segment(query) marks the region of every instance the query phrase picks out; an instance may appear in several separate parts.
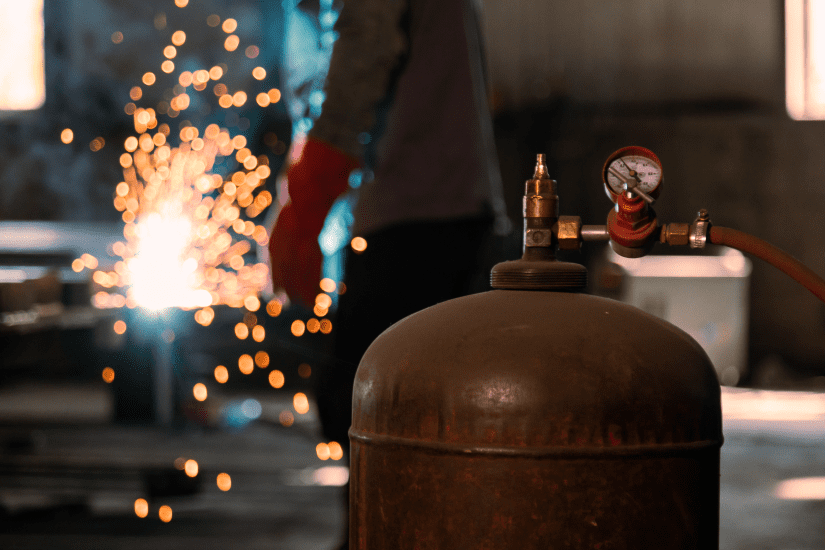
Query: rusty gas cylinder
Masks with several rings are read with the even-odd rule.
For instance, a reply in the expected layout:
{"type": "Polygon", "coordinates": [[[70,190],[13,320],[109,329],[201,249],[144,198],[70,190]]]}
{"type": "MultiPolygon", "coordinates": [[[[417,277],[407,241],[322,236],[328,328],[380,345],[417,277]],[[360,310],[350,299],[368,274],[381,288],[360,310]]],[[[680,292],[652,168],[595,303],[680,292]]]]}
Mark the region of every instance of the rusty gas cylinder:
{"type": "MultiPolygon", "coordinates": [[[[718,549],[719,487],[719,456],[722,439],[719,383],[710,361],[698,343],[673,325],[619,302],[582,293],[586,272],[582,266],[555,261],[553,239],[534,239],[545,244],[526,246],[523,259],[496,265],[492,275],[493,290],[441,303],[404,319],[383,333],[370,347],[360,363],[355,380],[351,432],[350,549],[635,549],[718,549]]],[[[537,176],[527,181],[525,235],[549,228],[554,218],[555,183],[537,169],[537,176]]]]}

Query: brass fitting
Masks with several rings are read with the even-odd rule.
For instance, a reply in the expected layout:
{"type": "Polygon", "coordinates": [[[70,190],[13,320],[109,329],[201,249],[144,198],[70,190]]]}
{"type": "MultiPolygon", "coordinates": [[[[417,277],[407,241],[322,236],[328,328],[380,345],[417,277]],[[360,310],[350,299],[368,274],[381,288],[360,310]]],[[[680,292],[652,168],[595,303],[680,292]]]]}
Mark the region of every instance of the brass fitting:
{"type": "Polygon", "coordinates": [[[559,216],[554,228],[557,235],[558,248],[564,250],[578,250],[581,246],[581,235],[580,235],[582,224],[580,216],[559,216]]]}
{"type": "Polygon", "coordinates": [[[678,246],[688,245],[690,241],[690,224],[684,223],[671,223],[663,226],[661,230],[660,239],[660,243],[678,246]]]}

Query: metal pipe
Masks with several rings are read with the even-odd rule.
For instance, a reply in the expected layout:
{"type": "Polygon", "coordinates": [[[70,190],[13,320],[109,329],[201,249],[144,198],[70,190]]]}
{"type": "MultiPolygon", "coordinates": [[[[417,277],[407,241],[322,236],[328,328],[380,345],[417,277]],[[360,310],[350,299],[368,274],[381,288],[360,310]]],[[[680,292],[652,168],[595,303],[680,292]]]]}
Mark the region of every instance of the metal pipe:
{"type": "Polygon", "coordinates": [[[581,228],[581,237],[582,241],[608,241],[611,239],[606,225],[583,225],[581,228]]]}

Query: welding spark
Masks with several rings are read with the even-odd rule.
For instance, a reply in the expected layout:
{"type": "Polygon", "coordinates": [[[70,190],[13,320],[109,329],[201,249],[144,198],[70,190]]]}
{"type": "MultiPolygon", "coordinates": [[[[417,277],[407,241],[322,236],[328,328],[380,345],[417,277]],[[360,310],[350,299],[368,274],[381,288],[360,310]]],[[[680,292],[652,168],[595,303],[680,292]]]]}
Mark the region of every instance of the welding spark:
{"type": "MultiPolygon", "coordinates": [[[[97,259],[86,254],[71,264],[74,271],[93,270],[93,281],[100,287],[92,299],[96,308],[141,307],[155,311],[170,308],[195,309],[194,321],[206,327],[216,318],[213,306],[222,304],[248,310],[243,322],[235,326],[236,337],[262,343],[268,335],[254,313],[262,308],[272,317],[279,316],[286,301],[276,298],[263,305],[258,297],[268,281],[268,267],[265,263],[248,264],[244,256],[252,249],[251,242],[264,246],[268,240],[267,228],[252,222],[276,200],[283,202],[286,196],[263,189],[270,172],[268,156],[252,154],[246,138],[214,123],[200,129],[188,120],[179,121],[177,132],[170,128],[171,120],[193,109],[203,113],[204,103],[212,100],[222,109],[240,108],[254,101],[262,109],[282,100],[278,89],[262,87],[268,72],[260,65],[250,72],[259,90],[232,90],[221,80],[230,68],[225,63],[182,71],[190,41],[183,30],[176,30],[162,49],[161,70],[145,71],[131,89],[124,112],[133,119],[135,134],[124,139],[120,160],[124,180],[114,185],[114,206],[122,215],[124,240],[114,244],[109,252],[121,259],[112,267],[98,267],[97,259]],[[173,84],[155,105],[147,105],[163,82],[171,80],[173,84]],[[226,176],[223,168],[215,170],[224,160],[238,167],[226,176]]],[[[290,329],[293,336],[332,332],[332,322],[325,318],[333,304],[332,293],[343,294],[346,286],[324,278],[313,311],[316,317],[292,322],[290,329]]],[[[223,31],[224,49],[254,60],[261,52],[256,45],[240,45],[236,20],[210,15],[206,23],[223,31]]],[[[228,423],[238,426],[262,416],[260,402],[249,399],[224,409],[228,423]]],[[[275,365],[266,351],[259,351],[253,356],[245,353],[238,358],[238,369],[243,376],[275,365]]],[[[286,428],[311,409],[306,394],[298,392],[293,395],[292,410],[283,410],[277,418],[286,428]]],[[[349,474],[345,467],[319,468],[313,484],[344,485],[349,474]]],[[[315,451],[321,460],[341,460],[344,451],[339,443],[319,443],[315,451]]],[[[273,368],[266,377],[271,388],[284,388],[285,373],[273,368]]],[[[231,370],[220,364],[213,369],[216,383],[226,384],[231,370]]],[[[199,382],[192,386],[192,396],[199,401],[207,400],[207,385],[199,382]]],[[[135,500],[135,514],[146,518],[150,509],[144,499],[135,500]]],[[[365,252],[368,243],[360,236],[350,242],[355,253],[365,252]]],[[[231,488],[230,476],[223,472],[216,479],[221,492],[231,488]]],[[[322,244],[328,254],[337,251],[344,243],[331,242],[328,234],[322,244]]],[[[165,505],[157,511],[162,522],[172,521],[172,509],[165,505]]],[[[75,137],[71,128],[65,128],[59,137],[63,143],[71,144],[75,137]]],[[[198,464],[193,459],[185,462],[187,476],[198,475],[198,464]]],[[[159,14],[154,21],[157,30],[167,29],[166,15],[159,14]]],[[[114,380],[114,370],[107,367],[101,375],[108,384],[114,380]]],[[[127,332],[126,324],[119,320],[112,328],[118,335],[127,332]]],[[[89,145],[94,152],[105,146],[101,136],[89,145]]],[[[311,368],[305,363],[298,370],[302,379],[310,376],[311,368]]],[[[124,39],[119,31],[111,37],[116,44],[124,39]]],[[[189,0],[175,0],[176,6],[184,8],[189,0]]]]}

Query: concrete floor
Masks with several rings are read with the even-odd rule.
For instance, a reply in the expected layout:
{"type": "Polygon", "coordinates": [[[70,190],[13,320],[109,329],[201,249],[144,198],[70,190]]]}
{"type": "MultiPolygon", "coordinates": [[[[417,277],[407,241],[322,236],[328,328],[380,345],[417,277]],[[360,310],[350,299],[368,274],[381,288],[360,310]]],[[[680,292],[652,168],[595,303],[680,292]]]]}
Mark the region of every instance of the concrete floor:
{"type": "MultiPolygon", "coordinates": [[[[319,460],[314,451],[319,439],[317,419],[312,409],[288,429],[273,420],[280,410],[289,408],[290,398],[277,392],[256,396],[266,414],[240,431],[192,426],[175,430],[115,425],[107,421],[112,409],[105,386],[65,387],[29,385],[0,390],[0,548],[104,549],[320,549],[334,548],[343,516],[341,487],[317,485],[322,482],[340,483],[340,470],[320,469],[332,463],[319,460]],[[134,500],[165,492],[158,479],[172,480],[169,492],[192,493],[149,498],[150,512],[145,520],[135,516],[134,500]],[[178,457],[197,459],[200,469],[194,486],[172,466],[178,457]],[[232,486],[228,493],[218,489],[215,479],[220,472],[231,474],[232,486]],[[170,505],[174,516],[168,524],[157,519],[159,506],[170,505]]],[[[722,453],[720,549],[727,550],[811,550],[825,548],[825,479],[781,485],[785,480],[825,475],[825,394],[724,390],[725,442],[722,453]],[[809,494],[799,495],[799,486],[809,494]]]]}
{"type": "Polygon", "coordinates": [[[725,441],[721,457],[721,493],[720,548],[726,550],[812,550],[825,548],[825,432],[825,393],[726,390],[723,394],[723,408],[725,441]]]}
{"type": "Polygon", "coordinates": [[[112,409],[104,387],[69,387],[58,393],[55,386],[27,386],[0,391],[0,548],[103,549],[150,550],[169,549],[333,549],[343,521],[342,487],[317,485],[322,482],[340,483],[341,466],[332,470],[316,456],[318,420],[312,409],[288,428],[275,421],[280,410],[290,409],[291,399],[276,393],[256,396],[266,413],[242,429],[207,428],[193,425],[182,429],[119,426],[106,421],[112,409]],[[199,470],[194,482],[173,466],[178,457],[197,460],[199,470]],[[135,514],[134,502],[141,497],[149,501],[149,516],[142,519],[135,514]],[[224,493],[215,483],[219,472],[231,475],[231,488],[224,493]],[[165,504],[173,510],[172,520],[166,524],[159,519],[159,508],[165,504]],[[61,418],[52,414],[55,409],[65,411],[61,418]]]}

